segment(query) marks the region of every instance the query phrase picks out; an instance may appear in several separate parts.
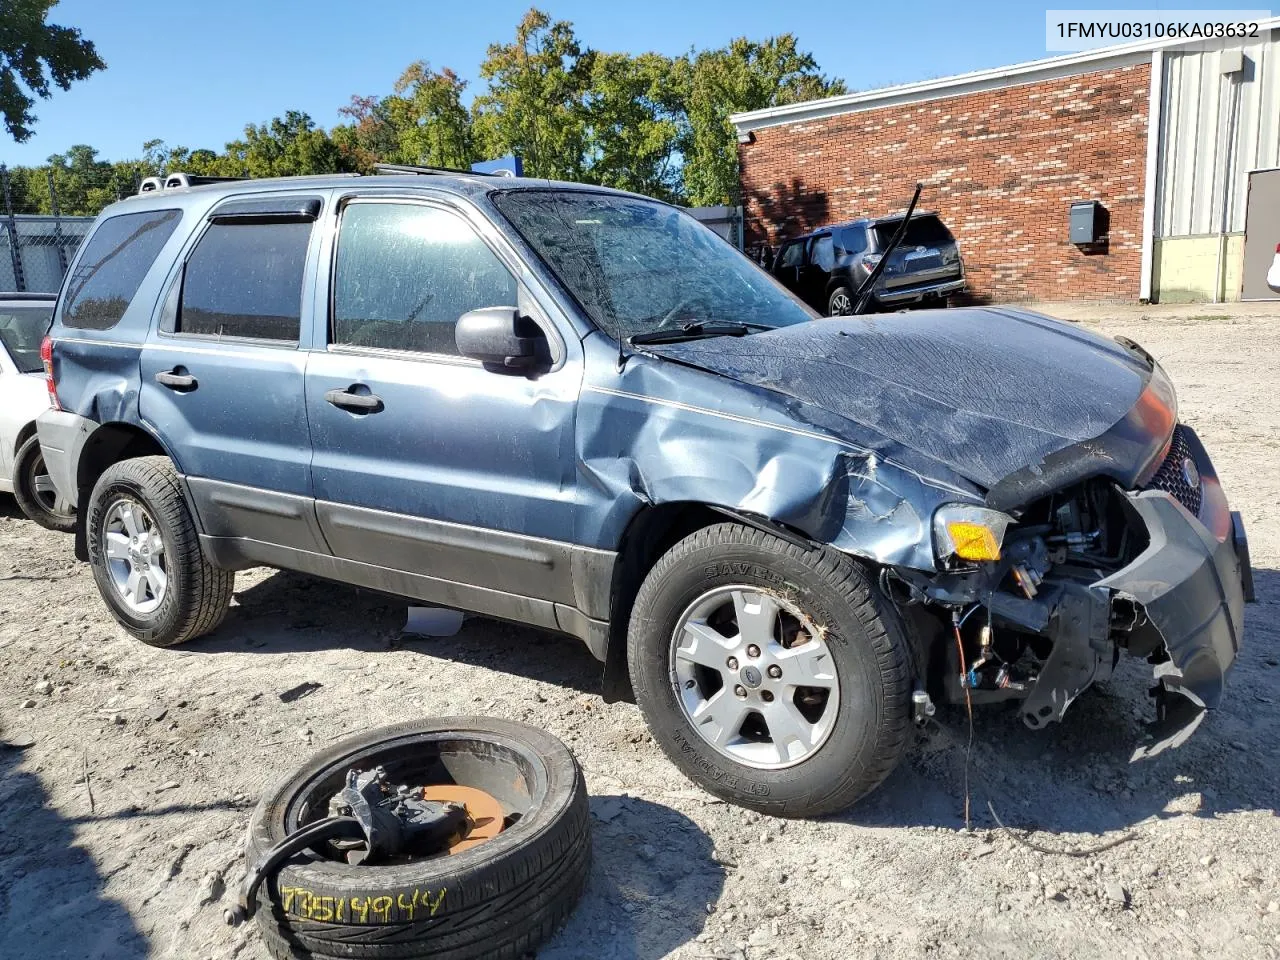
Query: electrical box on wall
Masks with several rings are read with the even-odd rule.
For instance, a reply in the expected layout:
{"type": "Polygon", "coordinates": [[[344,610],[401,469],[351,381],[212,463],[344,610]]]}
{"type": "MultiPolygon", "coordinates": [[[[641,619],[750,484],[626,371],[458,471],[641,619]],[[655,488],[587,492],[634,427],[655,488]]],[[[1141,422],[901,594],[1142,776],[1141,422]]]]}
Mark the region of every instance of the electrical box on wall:
{"type": "Polygon", "coordinates": [[[1069,222],[1069,239],[1072,244],[1081,245],[1096,245],[1105,239],[1104,212],[1100,201],[1075,201],[1070,205],[1069,222]]]}

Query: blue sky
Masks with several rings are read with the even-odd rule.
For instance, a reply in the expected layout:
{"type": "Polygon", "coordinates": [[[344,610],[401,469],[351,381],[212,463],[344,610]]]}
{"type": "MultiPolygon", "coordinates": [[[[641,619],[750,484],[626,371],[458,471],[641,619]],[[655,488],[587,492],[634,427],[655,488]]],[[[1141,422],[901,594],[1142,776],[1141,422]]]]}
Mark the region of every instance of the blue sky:
{"type": "MultiPolygon", "coordinates": [[[[14,145],[0,129],[0,163],[34,164],[79,142],[96,146],[105,159],[137,157],[145,140],[159,137],[170,145],[219,149],[248,124],[300,108],[326,127],[338,122],[337,110],[354,94],[384,94],[407,63],[422,58],[474,81],[488,43],[508,40],[529,3],[500,0],[366,0],[362,4],[344,0],[64,0],[52,9],[51,21],[80,28],[98,47],[109,68],[36,106],[35,135],[26,144],[14,145]]],[[[598,49],[676,54],[694,47],[718,46],[737,35],[761,38],[791,30],[828,74],[842,77],[853,89],[866,89],[1044,57],[1045,6],[1010,0],[905,3],[900,0],[861,0],[855,3],[806,3],[783,0],[545,0],[537,5],[556,18],[572,21],[582,42],[598,49]]],[[[1194,0],[1184,6],[1202,9],[1220,5],[1194,0]]],[[[1185,5],[1176,3],[1142,4],[1172,9],[1185,5]]],[[[1072,0],[1057,0],[1052,7],[1072,7],[1072,0]]]]}

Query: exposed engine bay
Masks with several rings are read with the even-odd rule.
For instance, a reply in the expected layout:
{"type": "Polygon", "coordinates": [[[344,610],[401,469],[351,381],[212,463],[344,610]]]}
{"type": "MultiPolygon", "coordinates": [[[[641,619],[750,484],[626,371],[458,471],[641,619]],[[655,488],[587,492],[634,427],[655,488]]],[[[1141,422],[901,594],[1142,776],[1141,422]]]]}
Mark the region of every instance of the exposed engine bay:
{"type": "Polygon", "coordinates": [[[1060,719],[1071,702],[1092,683],[1109,678],[1123,653],[1144,658],[1154,667],[1156,718],[1151,739],[1135,750],[1135,759],[1182,743],[1220,696],[1224,674],[1238,650],[1243,601],[1251,598],[1247,550],[1238,516],[1227,513],[1218,481],[1192,430],[1178,426],[1161,466],[1143,491],[1126,491],[1109,478],[1090,478],[1017,510],[992,560],[977,563],[951,557],[933,577],[911,570],[887,570],[884,584],[907,613],[921,644],[921,669],[929,698],[974,704],[1020,699],[1020,716],[1032,729],[1060,719]]]}

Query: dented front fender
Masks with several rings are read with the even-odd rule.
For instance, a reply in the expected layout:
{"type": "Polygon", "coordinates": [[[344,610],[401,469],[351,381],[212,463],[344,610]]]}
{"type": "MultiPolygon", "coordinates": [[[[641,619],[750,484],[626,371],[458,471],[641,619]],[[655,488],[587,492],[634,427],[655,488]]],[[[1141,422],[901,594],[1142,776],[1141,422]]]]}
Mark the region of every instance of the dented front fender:
{"type": "Polygon", "coordinates": [[[675,362],[640,355],[629,357],[619,373],[604,345],[589,337],[585,347],[599,354],[585,364],[589,374],[579,402],[577,432],[580,495],[584,500],[578,542],[615,549],[632,517],[643,507],[668,503],[693,502],[764,517],[838,549],[879,562],[925,570],[935,569],[929,519],[938,505],[959,500],[980,502],[980,492],[959,477],[931,477],[897,462],[883,450],[832,431],[827,424],[807,422],[773,393],[675,362]]]}

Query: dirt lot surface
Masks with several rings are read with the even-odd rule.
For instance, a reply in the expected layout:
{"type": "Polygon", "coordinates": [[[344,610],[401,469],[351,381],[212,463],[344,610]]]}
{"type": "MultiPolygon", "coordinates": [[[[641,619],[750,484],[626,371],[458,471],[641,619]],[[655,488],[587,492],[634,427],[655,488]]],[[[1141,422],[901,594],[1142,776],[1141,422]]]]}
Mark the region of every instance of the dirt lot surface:
{"type": "Polygon", "coordinates": [[[1127,753],[1149,711],[1147,665],[1124,662],[1113,681],[1074,704],[1061,726],[1035,734],[1003,710],[978,714],[972,764],[974,831],[963,831],[964,713],[942,711],[942,732],[921,741],[879,792],[845,815],[818,822],[782,822],[713,802],[683,779],[650,741],[635,706],[600,702],[597,667],[577,642],[475,618],[450,639],[401,638],[405,605],[306,577],[257,569],[238,576],[235,606],[217,634],[174,651],[149,649],[115,628],[67,537],[46,533],[20,518],[10,499],[0,503],[0,737],[32,743],[25,749],[0,748],[0,958],[247,958],[265,955],[254,927],[226,928],[220,914],[240,878],[243,828],[261,790],[304,755],[354,730],[429,714],[473,713],[531,721],[561,736],[579,755],[592,795],[595,860],[589,891],[567,927],[539,952],[541,958],[1152,957],[1280,957],[1280,626],[1280,405],[1280,309],[1079,307],[1070,316],[1140,341],[1166,365],[1180,388],[1182,416],[1200,432],[1250,533],[1260,602],[1248,609],[1248,636],[1224,703],[1184,749],[1132,767],[1127,753]],[[1133,834],[1106,852],[1077,857],[1036,853],[994,827],[987,800],[1006,823],[1027,828],[1041,845],[1075,850],[1133,834]],[[277,695],[308,680],[321,687],[287,704],[277,695]]]}

